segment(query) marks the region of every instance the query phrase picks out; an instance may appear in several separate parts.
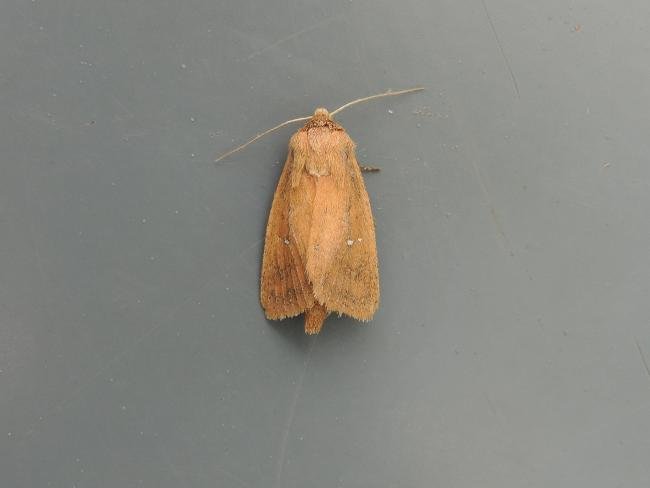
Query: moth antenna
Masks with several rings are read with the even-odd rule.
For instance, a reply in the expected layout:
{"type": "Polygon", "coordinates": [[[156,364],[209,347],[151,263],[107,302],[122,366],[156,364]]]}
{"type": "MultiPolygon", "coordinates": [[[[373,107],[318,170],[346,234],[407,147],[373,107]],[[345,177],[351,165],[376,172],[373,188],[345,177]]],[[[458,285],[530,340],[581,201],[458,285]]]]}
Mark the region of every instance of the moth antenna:
{"type": "Polygon", "coordinates": [[[373,95],[351,101],[343,105],[332,112],[330,112],[330,116],[334,116],[336,114],[353,105],[371,100],[373,99],[391,96],[395,96],[414,92],[421,91],[425,89],[424,87],[416,87],[413,88],[396,91],[389,90],[383,93],[373,95]]]}
{"type": "Polygon", "coordinates": [[[305,116],[285,121],[257,135],[245,143],[223,154],[213,161],[218,162],[230,155],[231,155],[243,149],[260,138],[276,130],[292,123],[303,121],[311,119],[311,116],[305,116]]]}
{"type": "MultiPolygon", "coordinates": [[[[257,135],[245,143],[221,155],[213,161],[218,162],[231,155],[243,149],[262,137],[278,129],[290,124],[308,120],[312,118],[312,116],[306,116],[285,121],[257,135]]],[[[373,99],[391,96],[395,96],[415,92],[424,90],[424,87],[417,87],[408,89],[396,91],[389,90],[385,92],[354,100],[349,102],[329,113],[330,117],[332,117],[336,114],[353,105],[368,101],[373,99]]]]}

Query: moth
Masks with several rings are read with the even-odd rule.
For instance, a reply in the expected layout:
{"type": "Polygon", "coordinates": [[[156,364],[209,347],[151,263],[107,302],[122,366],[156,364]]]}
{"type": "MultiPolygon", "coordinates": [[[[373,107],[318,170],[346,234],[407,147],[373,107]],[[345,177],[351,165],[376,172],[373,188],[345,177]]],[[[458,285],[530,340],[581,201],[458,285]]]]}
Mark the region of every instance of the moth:
{"type": "Polygon", "coordinates": [[[359,166],[355,153],[355,144],[342,126],[334,120],[334,115],[354,104],[381,97],[397,95],[418,91],[424,88],[414,88],[395,92],[391,91],[352,101],[331,112],[324,108],[317,108],[312,116],[302,117],[284,122],[260,134],[246,143],[219,157],[217,162],[272,131],[289,124],[301,121],[307,121],[290,139],[287,157],[273,198],[266,230],[261,272],[260,300],[267,319],[278,320],[304,314],[304,329],[307,334],[318,334],[330,312],[348,316],[361,321],[370,321],[378,307],[380,296],[378,261],[374,225],[370,202],[361,171],[375,169],[359,166]]]}

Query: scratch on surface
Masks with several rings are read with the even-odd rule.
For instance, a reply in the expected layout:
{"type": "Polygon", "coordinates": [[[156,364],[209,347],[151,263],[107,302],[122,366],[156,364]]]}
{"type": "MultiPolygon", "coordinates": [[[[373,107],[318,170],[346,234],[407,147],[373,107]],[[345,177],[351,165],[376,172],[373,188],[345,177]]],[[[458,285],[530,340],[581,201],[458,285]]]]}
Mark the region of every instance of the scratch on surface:
{"type": "Polygon", "coordinates": [[[490,410],[494,417],[498,418],[497,410],[496,409],[490,397],[487,392],[484,392],[484,395],[486,399],[490,410]]]}
{"type": "Polygon", "coordinates": [[[471,162],[479,185],[485,197],[486,203],[489,207],[491,218],[499,236],[501,236],[505,247],[510,256],[515,256],[508,238],[504,230],[497,212],[491,200],[491,197],[483,176],[478,166],[473,158],[472,158],[471,162]]]}
{"type": "Polygon", "coordinates": [[[252,263],[244,256],[250,251],[257,246],[262,242],[262,239],[257,239],[248,246],[243,249],[238,255],[238,259],[248,268],[252,267],[252,263]]]}
{"type": "Polygon", "coordinates": [[[507,429],[506,421],[505,420],[501,413],[494,404],[488,391],[483,391],[483,394],[487,402],[489,410],[496,420],[498,426],[502,429],[507,429]]]}
{"type": "Polygon", "coordinates": [[[515,76],[509,61],[497,32],[495,26],[491,17],[485,0],[481,0],[485,13],[493,34],[508,71],[512,80],[513,85],[517,98],[520,98],[520,93],[517,80],[515,76]]]}
{"type": "Polygon", "coordinates": [[[291,403],[289,407],[289,411],[279,448],[279,455],[276,466],[275,487],[277,488],[281,488],[281,483],[290,431],[292,426],[298,401],[303,385],[304,379],[310,363],[313,350],[317,339],[317,335],[312,341],[305,360],[303,370],[296,385],[291,403]]]}
{"type": "MultiPolygon", "coordinates": [[[[511,258],[515,258],[515,253],[508,237],[505,232],[498,213],[492,202],[490,194],[481,171],[474,158],[471,158],[471,163],[480,187],[484,195],[486,204],[490,211],[491,219],[498,234],[501,238],[501,241],[505,250],[511,258]]],[[[529,281],[533,281],[533,278],[527,266],[522,264],[522,269],[529,281]]]]}
{"type": "Polygon", "coordinates": [[[142,130],[139,131],[129,132],[122,135],[123,140],[128,141],[130,138],[143,137],[149,134],[147,133],[149,132],[142,130]]]}
{"type": "Polygon", "coordinates": [[[650,368],[644,354],[642,349],[638,341],[639,340],[635,338],[635,343],[642,361],[644,367],[647,375],[650,377],[650,368]]]}
{"type": "Polygon", "coordinates": [[[333,16],[322,20],[297,31],[273,43],[267,45],[260,49],[255,51],[245,58],[241,58],[237,61],[242,61],[244,60],[249,61],[278,46],[284,43],[309,32],[316,29],[321,26],[339,18],[341,16],[333,16]]]}
{"type": "Polygon", "coordinates": [[[127,114],[130,119],[131,117],[131,119],[135,117],[133,113],[118,99],[115,95],[111,94],[111,97],[114,101],[117,106],[127,114]]]}

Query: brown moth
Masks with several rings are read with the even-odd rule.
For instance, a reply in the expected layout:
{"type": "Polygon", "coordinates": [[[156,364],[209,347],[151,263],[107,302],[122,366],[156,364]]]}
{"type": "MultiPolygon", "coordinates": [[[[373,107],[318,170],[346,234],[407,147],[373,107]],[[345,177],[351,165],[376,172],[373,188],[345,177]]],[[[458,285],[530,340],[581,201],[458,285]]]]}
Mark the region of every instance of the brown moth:
{"type": "Polygon", "coordinates": [[[397,95],[423,89],[416,88],[397,92],[389,92],[353,101],[330,113],[324,108],[317,108],[312,116],[287,121],[259,135],[247,143],[220,157],[217,161],[244,147],[268,132],[292,122],[307,120],[306,124],[291,137],[287,158],[274,195],[266,231],[261,273],[260,299],[267,318],[276,320],[305,314],[305,333],[317,335],[329,313],[343,314],[362,321],[370,320],[378,307],[380,295],[378,263],[374,224],[370,203],[361,172],[372,168],[360,167],[355,157],[355,144],[341,125],[334,120],[333,115],[353,104],[383,96],[397,95]]]}

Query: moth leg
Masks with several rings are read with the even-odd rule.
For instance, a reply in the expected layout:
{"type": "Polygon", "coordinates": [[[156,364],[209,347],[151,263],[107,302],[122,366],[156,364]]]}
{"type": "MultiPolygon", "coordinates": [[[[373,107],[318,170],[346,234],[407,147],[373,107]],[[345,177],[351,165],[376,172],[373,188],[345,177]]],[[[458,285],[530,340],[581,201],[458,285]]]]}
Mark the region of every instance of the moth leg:
{"type": "Polygon", "coordinates": [[[370,173],[379,172],[381,168],[369,166],[364,166],[360,165],[360,168],[361,172],[372,172],[370,173]]]}

